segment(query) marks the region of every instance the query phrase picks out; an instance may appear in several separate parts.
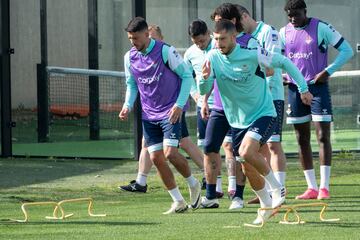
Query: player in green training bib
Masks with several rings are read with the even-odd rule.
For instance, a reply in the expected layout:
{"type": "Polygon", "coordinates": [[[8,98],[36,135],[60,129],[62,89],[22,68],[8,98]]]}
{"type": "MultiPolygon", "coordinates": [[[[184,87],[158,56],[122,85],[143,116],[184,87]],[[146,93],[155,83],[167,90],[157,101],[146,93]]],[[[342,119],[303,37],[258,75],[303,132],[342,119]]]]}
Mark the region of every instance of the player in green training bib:
{"type": "MultiPolygon", "coordinates": [[[[218,48],[212,50],[207,54],[205,63],[202,70],[203,76],[199,84],[199,89],[201,94],[205,94],[209,92],[213,85],[215,75],[224,110],[226,116],[232,129],[233,145],[235,154],[241,156],[243,167],[251,185],[260,200],[261,207],[271,207],[275,208],[281,205],[285,200],[285,189],[276,179],[272,171],[265,161],[259,151],[261,146],[265,143],[271,135],[273,130],[273,125],[276,119],[276,114],[269,88],[265,79],[265,75],[261,69],[265,67],[274,68],[281,68],[288,72],[293,78],[298,80],[298,88],[304,104],[310,104],[312,97],[308,90],[305,80],[297,68],[292,64],[290,60],[279,54],[272,54],[261,48],[246,48],[236,44],[236,29],[234,24],[228,20],[221,20],[215,23],[214,37],[218,48]],[[270,186],[272,193],[271,199],[265,187],[265,179],[270,186]]],[[[266,220],[271,216],[272,211],[261,211],[253,224],[262,224],[262,219],[266,220]]]]}

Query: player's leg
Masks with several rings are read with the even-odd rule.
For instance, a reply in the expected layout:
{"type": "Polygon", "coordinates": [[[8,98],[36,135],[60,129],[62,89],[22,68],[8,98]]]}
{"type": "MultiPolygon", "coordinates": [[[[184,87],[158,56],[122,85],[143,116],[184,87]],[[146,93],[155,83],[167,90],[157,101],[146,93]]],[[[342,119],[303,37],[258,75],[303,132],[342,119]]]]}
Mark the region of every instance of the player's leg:
{"type": "Polygon", "coordinates": [[[245,161],[253,166],[265,179],[268,183],[271,189],[272,193],[272,206],[277,207],[285,201],[284,188],[276,179],[271,169],[268,164],[263,157],[259,152],[261,145],[265,144],[271,135],[273,131],[274,124],[277,118],[269,117],[261,117],[251,124],[246,133],[240,147],[239,151],[240,155],[245,161]]]}
{"type": "MultiPolygon", "coordinates": [[[[242,141],[248,141],[244,138],[248,129],[240,129],[232,128],[233,140],[234,152],[236,155],[236,161],[242,163],[242,169],[244,173],[249,181],[251,187],[260,200],[261,207],[272,207],[272,201],[268,192],[265,187],[265,180],[255,168],[242,157],[239,155],[242,155],[241,151],[240,146],[244,146],[246,143],[242,141]]],[[[267,220],[271,215],[272,211],[261,211],[253,223],[256,224],[260,224],[262,221],[262,219],[267,220]]]]}
{"type": "Polygon", "coordinates": [[[231,202],[229,209],[232,210],[239,209],[243,208],[244,204],[243,199],[243,193],[244,191],[246,178],[242,170],[241,163],[237,162],[234,155],[233,150],[232,139],[232,135],[230,125],[229,130],[226,135],[222,146],[225,152],[225,157],[226,165],[228,173],[228,195],[231,202]]]}
{"type": "Polygon", "coordinates": [[[168,211],[164,212],[164,214],[178,213],[183,212],[187,210],[187,205],[176,184],[174,176],[167,162],[164,154],[163,145],[163,133],[162,129],[159,124],[143,120],[143,127],[144,137],[147,145],[151,160],[156,167],[159,175],[173,200],[173,203],[171,207],[168,211]]]}
{"type": "Polygon", "coordinates": [[[272,136],[268,140],[266,145],[269,150],[270,154],[270,165],[272,169],[277,180],[280,182],[282,186],[285,186],[286,174],[286,157],[281,144],[282,136],[282,130],[284,110],[284,100],[274,100],[274,104],[277,114],[276,121],[274,129],[272,136]]]}
{"type": "Polygon", "coordinates": [[[185,113],[184,111],[182,116],[181,123],[181,132],[182,137],[180,141],[180,148],[182,148],[188,155],[198,167],[203,173],[204,166],[203,161],[204,157],[202,152],[197,145],[194,144],[190,138],[186,122],[185,113]]]}
{"type": "Polygon", "coordinates": [[[230,138],[227,133],[224,139],[222,146],[223,149],[225,154],[225,162],[227,171],[228,181],[228,196],[229,196],[231,200],[235,194],[236,188],[236,162],[234,157],[232,145],[231,132],[230,133],[230,138]]]}
{"type": "MultiPolygon", "coordinates": [[[[300,94],[298,92],[297,87],[293,84],[289,84],[288,93],[288,103],[289,103],[287,111],[286,111],[288,115],[287,120],[287,124],[293,124],[295,132],[299,150],[299,159],[302,166],[305,177],[307,184],[307,190],[303,194],[296,196],[296,199],[316,199],[318,194],[318,187],[316,181],[315,172],[313,166],[313,159],[311,146],[310,142],[311,134],[311,127],[310,123],[311,119],[311,110],[310,106],[304,105],[301,100],[300,94]]],[[[311,87],[309,87],[310,92],[313,94],[311,91],[311,87]]]]}
{"type": "Polygon", "coordinates": [[[206,181],[206,196],[202,200],[201,204],[203,208],[212,208],[219,207],[219,203],[216,194],[216,186],[218,173],[220,172],[221,162],[221,158],[219,153],[221,145],[226,134],[228,130],[228,124],[225,116],[222,111],[212,110],[210,116],[206,129],[206,137],[204,149],[204,162],[206,181]]]}
{"type": "Polygon", "coordinates": [[[153,165],[152,161],[150,159],[150,155],[149,155],[147,147],[145,145],[145,141],[143,137],[142,142],[142,148],[140,154],[138,166],[138,172],[136,180],[132,180],[128,185],[120,186],[119,188],[126,191],[135,192],[139,192],[146,193],[147,189],[147,177],[153,165]]]}
{"type": "Polygon", "coordinates": [[[331,166],[332,152],[332,148],[330,138],[330,128],[331,122],[314,122],[315,127],[316,131],[317,139],[319,146],[320,169],[320,183],[318,199],[326,199],[330,198],[329,190],[331,166]]]}
{"type": "MultiPolygon", "coordinates": [[[[208,121],[202,118],[201,115],[201,108],[197,106],[197,144],[200,149],[204,149],[205,137],[207,123],[208,121]]],[[[205,177],[203,177],[202,182],[202,189],[205,190],[206,188],[206,181],[205,177]]],[[[203,165],[204,163],[204,157],[203,159],[203,165]]],[[[205,174],[205,168],[204,170],[204,176],[205,174]]],[[[211,114],[211,109],[210,112],[211,114]]]]}
{"type": "Polygon", "coordinates": [[[190,202],[193,209],[197,209],[200,205],[201,191],[201,187],[200,183],[192,174],[190,168],[186,159],[183,155],[179,153],[178,148],[179,144],[179,140],[181,137],[181,123],[179,122],[172,124],[167,120],[163,120],[160,125],[162,129],[164,136],[164,150],[165,156],[174,166],[177,170],[186,180],[188,184],[190,193],[190,202]]]}
{"type": "Polygon", "coordinates": [[[331,139],[330,137],[331,131],[332,111],[331,100],[327,82],[326,84],[316,85],[317,90],[315,95],[318,101],[314,102],[312,105],[312,116],[316,132],[317,139],[319,146],[320,170],[320,185],[318,199],[325,199],[330,198],[329,188],[330,182],[331,163],[332,157],[332,152],[331,139]]]}

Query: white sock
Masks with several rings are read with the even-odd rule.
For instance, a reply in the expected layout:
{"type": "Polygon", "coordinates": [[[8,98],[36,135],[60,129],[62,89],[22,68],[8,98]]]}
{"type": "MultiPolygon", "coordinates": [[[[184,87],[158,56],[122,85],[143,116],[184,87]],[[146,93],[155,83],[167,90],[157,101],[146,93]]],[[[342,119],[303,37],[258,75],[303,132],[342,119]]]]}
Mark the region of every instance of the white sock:
{"type": "Polygon", "coordinates": [[[187,178],[186,179],[187,183],[188,182],[189,187],[194,187],[196,185],[197,181],[197,179],[192,175],[191,175],[187,178]]]}
{"type": "Polygon", "coordinates": [[[271,207],[272,205],[272,200],[270,196],[270,195],[265,187],[263,189],[256,191],[254,191],[255,193],[258,197],[260,201],[260,205],[262,208],[267,207],[271,207]]]}
{"type": "Polygon", "coordinates": [[[277,171],[273,173],[275,174],[274,175],[278,182],[283,186],[285,186],[286,172],[277,171]]]}
{"type": "Polygon", "coordinates": [[[265,187],[268,192],[271,192],[271,188],[268,182],[266,180],[265,183],[265,187]]]}
{"type": "Polygon", "coordinates": [[[267,181],[270,186],[271,190],[277,189],[281,187],[281,185],[277,180],[274,175],[274,174],[271,169],[269,173],[267,174],[269,175],[264,176],[265,180],[267,181]]]}
{"type": "Polygon", "coordinates": [[[331,166],[323,165],[321,165],[320,168],[320,189],[322,188],[326,188],[328,191],[329,189],[330,176],[331,170],[331,166]]]}
{"type": "Polygon", "coordinates": [[[136,180],[137,183],[142,186],[146,186],[147,178],[147,174],[138,172],[138,174],[136,180]]]}
{"type": "Polygon", "coordinates": [[[217,177],[216,188],[216,192],[223,192],[222,187],[222,176],[220,175],[218,176],[217,177]]]}
{"type": "Polygon", "coordinates": [[[173,201],[176,202],[182,201],[184,200],[183,197],[180,192],[178,188],[178,187],[175,188],[171,190],[168,190],[169,193],[173,201]]]}
{"type": "Polygon", "coordinates": [[[310,169],[308,170],[304,170],[304,173],[305,177],[308,187],[309,188],[313,189],[317,191],[318,190],[318,186],[316,180],[315,174],[315,170],[314,169],[310,169]]]}
{"type": "Polygon", "coordinates": [[[228,176],[228,192],[232,191],[236,191],[236,176],[228,176]]]}

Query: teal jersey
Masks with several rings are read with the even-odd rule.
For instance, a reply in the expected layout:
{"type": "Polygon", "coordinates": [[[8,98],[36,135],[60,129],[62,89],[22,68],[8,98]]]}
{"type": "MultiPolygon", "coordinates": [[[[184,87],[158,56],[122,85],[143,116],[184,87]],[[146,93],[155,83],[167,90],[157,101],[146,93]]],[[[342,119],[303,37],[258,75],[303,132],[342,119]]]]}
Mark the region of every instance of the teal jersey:
{"type": "Polygon", "coordinates": [[[211,90],[215,76],[223,105],[225,114],[231,126],[235,128],[245,129],[250,126],[253,122],[261,117],[266,116],[276,117],[276,113],[270,91],[263,72],[261,69],[265,67],[276,68],[281,68],[285,70],[297,80],[298,88],[301,93],[309,91],[307,85],[303,77],[297,68],[292,64],[290,60],[280,54],[274,53],[270,53],[260,47],[254,48],[243,48],[236,44],[233,50],[228,55],[224,55],[217,49],[213,49],[207,54],[206,59],[210,62],[211,72],[209,79],[200,79],[199,89],[201,94],[205,94],[211,90]]]}
{"type": "MultiPolygon", "coordinates": [[[[272,53],[281,53],[281,46],[279,34],[275,28],[260,21],[257,26],[253,33],[250,34],[258,40],[261,47],[272,53]]],[[[269,85],[273,100],[284,100],[284,89],[283,85],[282,72],[280,68],[275,68],[273,76],[265,77],[269,85]]]]}
{"type": "MultiPolygon", "coordinates": [[[[162,49],[162,56],[164,63],[167,63],[170,69],[182,79],[180,92],[175,105],[181,108],[183,108],[188,100],[192,82],[192,77],[188,67],[183,60],[174,47],[165,44],[162,49]]],[[[124,106],[130,109],[132,108],[137,96],[138,90],[136,82],[130,70],[130,65],[129,50],[124,56],[124,72],[125,72],[127,88],[126,93],[124,106]]],[[[151,52],[155,45],[155,40],[151,39],[149,46],[147,48],[143,54],[145,55],[151,52]]]]}
{"type": "MultiPolygon", "coordinates": [[[[331,75],[336,71],[342,67],[354,54],[352,49],[349,43],[342,36],[339,32],[335,30],[333,26],[327,23],[320,21],[318,25],[318,47],[326,51],[328,50],[328,46],[330,45],[337,49],[339,53],[333,62],[324,69],[331,75]]],[[[280,29],[279,35],[280,33],[281,45],[283,50],[285,46],[285,27],[280,29]]]]}
{"type": "MultiPolygon", "coordinates": [[[[199,48],[194,44],[187,49],[184,55],[184,60],[185,64],[189,67],[190,71],[195,73],[195,79],[192,83],[192,85],[190,93],[192,96],[199,93],[199,91],[197,87],[199,81],[200,81],[202,74],[202,67],[205,60],[206,55],[211,49],[215,48],[215,40],[212,38],[208,46],[204,51],[199,48]]],[[[210,109],[212,109],[213,105],[213,94],[211,94],[208,99],[208,104],[210,109]]],[[[200,107],[202,106],[204,96],[200,96],[197,102],[197,106],[200,107]]]]}

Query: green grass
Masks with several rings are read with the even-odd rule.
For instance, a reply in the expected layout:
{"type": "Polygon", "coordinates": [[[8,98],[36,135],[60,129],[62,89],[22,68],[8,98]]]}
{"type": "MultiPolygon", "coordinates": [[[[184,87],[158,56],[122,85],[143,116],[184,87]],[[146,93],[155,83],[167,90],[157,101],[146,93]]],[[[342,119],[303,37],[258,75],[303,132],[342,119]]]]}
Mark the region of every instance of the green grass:
{"type": "MultiPolygon", "coordinates": [[[[119,184],[126,184],[136,176],[137,162],[133,161],[64,160],[50,159],[37,160],[31,159],[0,159],[0,239],[141,239],[281,239],[359,239],[360,219],[360,195],[359,188],[360,176],[359,155],[346,153],[334,157],[332,172],[331,200],[326,201],[330,205],[329,210],[325,216],[329,218],[340,218],[341,222],[327,223],[318,220],[319,208],[310,208],[304,209],[299,213],[308,223],[301,225],[279,225],[280,216],[273,218],[261,229],[246,228],[242,224],[250,222],[256,217],[256,206],[247,205],[243,210],[230,212],[228,208],[230,203],[228,199],[220,199],[220,209],[206,210],[202,209],[192,212],[168,216],[160,214],[170,207],[171,199],[152,169],[149,179],[149,191],[145,194],[140,194],[121,192],[116,189],[119,184]],[[10,218],[23,219],[20,207],[22,201],[58,201],[66,198],[91,197],[95,198],[94,213],[106,213],[108,217],[98,218],[87,217],[85,204],[71,204],[65,205],[65,212],[75,212],[74,217],[61,221],[47,220],[43,218],[53,212],[51,207],[29,207],[30,218],[28,223],[11,223],[6,220],[10,218]],[[236,228],[225,228],[225,226],[236,226],[236,228]]],[[[299,166],[295,159],[288,159],[287,185],[288,189],[288,204],[298,203],[293,197],[305,189],[305,182],[299,166]]],[[[188,200],[187,188],[182,177],[176,174],[180,189],[188,200]]],[[[253,198],[253,194],[247,185],[245,193],[245,199],[253,198]]],[[[191,164],[196,176],[200,178],[200,172],[191,164]]],[[[224,174],[224,183],[228,182],[224,174]]],[[[222,187],[226,190],[226,184],[222,187]]],[[[318,164],[316,170],[318,174],[318,164]]]]}

